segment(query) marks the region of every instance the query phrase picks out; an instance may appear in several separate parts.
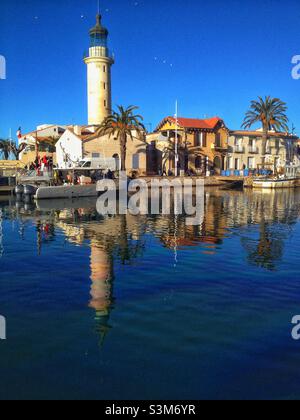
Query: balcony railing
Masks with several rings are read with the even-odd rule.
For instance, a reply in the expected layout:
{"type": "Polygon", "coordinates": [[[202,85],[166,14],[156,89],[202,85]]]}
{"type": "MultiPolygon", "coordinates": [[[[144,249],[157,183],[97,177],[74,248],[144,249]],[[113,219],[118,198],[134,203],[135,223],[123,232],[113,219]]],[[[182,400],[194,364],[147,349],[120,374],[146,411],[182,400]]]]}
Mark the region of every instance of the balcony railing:
{"type": "Polygon", "coordinates": [[[245,153],[245,148],[246,147],[237,145],[235,147],[234,145],[233,151],[234,149],[234,153],[245,153]]]}
{"type": "Polygon", "coordinates": [[[226,151],[228,150],[228,146],[227,145],[223,145],[219,143],[217,144],[215,144],[215,150],[223,151],[227,150],[226,151]]]}
{"type": "Polygon", "coordinates": [[[258,154],[259,152],[259,148],[255,146],[249,146],[249,153],[252,154],[258,154]]]}

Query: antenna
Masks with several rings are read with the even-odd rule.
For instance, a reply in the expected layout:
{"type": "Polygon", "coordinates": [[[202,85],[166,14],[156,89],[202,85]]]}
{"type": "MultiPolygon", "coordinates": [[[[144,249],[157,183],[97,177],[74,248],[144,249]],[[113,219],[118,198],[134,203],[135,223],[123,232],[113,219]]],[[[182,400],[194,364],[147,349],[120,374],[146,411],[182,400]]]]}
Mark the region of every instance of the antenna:
{"type": "Polygon", "coordinates": [[[98,11],[98,15],[100,15],[100,0],[97,0],[98,11]]]}

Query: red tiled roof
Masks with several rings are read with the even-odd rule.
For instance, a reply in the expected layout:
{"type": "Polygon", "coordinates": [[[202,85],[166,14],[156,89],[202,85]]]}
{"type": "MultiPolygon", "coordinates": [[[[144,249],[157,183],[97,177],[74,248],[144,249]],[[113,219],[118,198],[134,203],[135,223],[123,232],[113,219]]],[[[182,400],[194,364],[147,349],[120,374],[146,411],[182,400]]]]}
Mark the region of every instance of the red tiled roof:
{"type": "MultiPolygon", "coordinates": [[[[223,122],[222,118],[216,117],[208,119],[197,119],[183,118],[179,117],[178,119],[178,123],[180,127],[188,129],[203,129],[214,130],[218,124],[223,122]]],[[[175,123],[176,121],[175,117],[167,117],[160,123],[157,129],[158,131],[165,123],[170,122],[175,123]]]]}

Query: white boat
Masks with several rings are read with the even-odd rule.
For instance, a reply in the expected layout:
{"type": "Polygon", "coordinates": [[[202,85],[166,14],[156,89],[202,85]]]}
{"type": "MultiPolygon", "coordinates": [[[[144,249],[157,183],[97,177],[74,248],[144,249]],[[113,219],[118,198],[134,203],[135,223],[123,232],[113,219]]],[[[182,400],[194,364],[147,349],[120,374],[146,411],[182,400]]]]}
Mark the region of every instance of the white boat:
{"type": "Polygon", "coordinates": [[[72,185],[64,186],[42,187],[38,188],[36,192],[35,198],[36,200],[53,199],[71,199],[85,197],[97,197],[98,195],[96,188],[96,184],[92,184],[90,185],[72,185]]]}
{"type": "Polygon", "coordinates": [[[300,178],[298,175],[297,177],[299,168],[294,166],[288,166],[285,171],[285,175],[281,176],[274,177],[270,177],[254,178],[252,185],[254,189],[274,189],[295,188],[300,186],[300,178]]]}
{"type": "Polygon", "coordinates": [[[274,179],[258,178],[253,180],[253,188],[256,189],[278,189],[291,188],[295,188],[300,185],[300,179],[298,178],[290,179],[284,178],[286,179],[274,179]]]}

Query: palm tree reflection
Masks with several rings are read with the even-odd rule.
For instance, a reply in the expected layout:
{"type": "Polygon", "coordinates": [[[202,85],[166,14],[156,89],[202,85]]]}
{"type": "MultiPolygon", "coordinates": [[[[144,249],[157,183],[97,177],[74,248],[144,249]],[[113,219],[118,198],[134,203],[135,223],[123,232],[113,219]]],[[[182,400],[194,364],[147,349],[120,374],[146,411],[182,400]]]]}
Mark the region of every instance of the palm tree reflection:
{"type": "Polygon", "coordinates": [[[247,238],[242,238],[242,243],[244,247],[247,252],[247,259],[250,264],[255,265],[261,268],[273,271],[276,270],[278,262],[282,259],[283,254],[284,250],[284,239],[282,236],[278,237],[274,228],[264,221],[262,221],[260,225],[259,236],[259,241],[247,238]]]}

